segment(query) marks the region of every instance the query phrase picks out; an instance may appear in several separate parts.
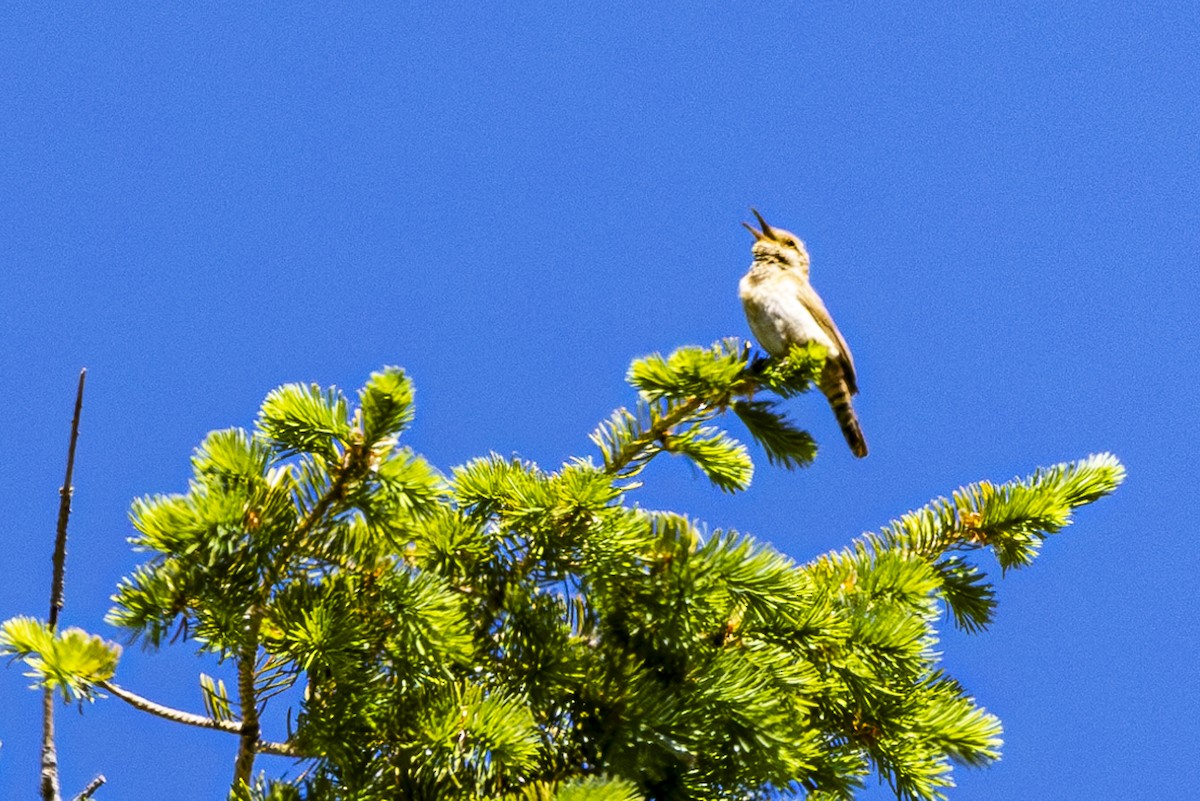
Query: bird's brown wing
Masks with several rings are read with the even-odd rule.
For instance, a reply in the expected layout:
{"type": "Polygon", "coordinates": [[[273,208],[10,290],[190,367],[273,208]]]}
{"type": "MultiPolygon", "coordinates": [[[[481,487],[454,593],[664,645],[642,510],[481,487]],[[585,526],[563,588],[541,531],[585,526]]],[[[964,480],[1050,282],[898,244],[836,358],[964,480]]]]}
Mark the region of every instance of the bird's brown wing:
{"type": "Polygon", "coordinates": [[[837,345],[840,351],[840,356],[837,361],[843,372],[843,376],[852,395],[857,393],[856,374],[852,356],[849,348],[821,299],[809,283],[805,282],[798,289],[799,300],[810,313],[818,324],[831,338],[837,345]]]}

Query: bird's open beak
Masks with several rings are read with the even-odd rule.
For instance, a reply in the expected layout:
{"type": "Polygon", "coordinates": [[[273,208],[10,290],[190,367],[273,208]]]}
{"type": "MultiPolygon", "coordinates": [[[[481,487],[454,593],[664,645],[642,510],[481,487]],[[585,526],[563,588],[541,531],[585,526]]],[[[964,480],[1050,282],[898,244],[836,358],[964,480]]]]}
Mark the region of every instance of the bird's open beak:
{"type": "Polygon", "coordinates": [[[769,238],[773,240],[776,239],[775,233],[759,212],[752,207],[751,210],[757,219],[761,227],[761,236],[758,238],[769,238]]]}
{"type": "Polygon", "coordinates": [[[752,226],[745,222],[740,223],[754,236],[756,241],[763,239],[763,234],[752,226]]]}

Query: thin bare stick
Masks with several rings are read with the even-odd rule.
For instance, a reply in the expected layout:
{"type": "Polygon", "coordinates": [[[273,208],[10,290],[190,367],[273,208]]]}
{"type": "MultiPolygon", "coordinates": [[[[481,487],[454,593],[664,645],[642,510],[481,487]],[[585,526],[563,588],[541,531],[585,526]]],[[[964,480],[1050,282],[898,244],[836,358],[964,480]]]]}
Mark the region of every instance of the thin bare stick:
{"type": "MultiPolygon", "coordinates": [[[[60,610],[63,608],[67,532],[73,488],[73,466],[78,438],[86,373],[84,368],[80,373],[71,430],[64,483],[60,489],[60,501],[55,543],[52,562],[53,566],[48,623],[51,631],[56,630],[60,610]]],[[[53,690],[46,688],[43,692],[43,737],[42,742],[40,788],[43,801],[61,801],[61,795],[55,738],[53,690]]]]}
{"type": "Polygon", "coordinates": [[[81,792],[72,799],[72,801],[87,801],[106,781],[106,777],[102,774],[96,776],[81,792]]]}
{"type": "Polygon", "coordinates": [[[260,753],[273,755],[290,757],[300,759],[306,757],[296,747],[288,743],[283,743],[261,740],[256,744],[256,750],[260,753]]]}
{"type": "Polygon", "coordinates": [[[106,681],[98,683],[99,687],[138,709],[175,722],[199,727],[219,730],[234,734],[242,734],[242,725],[239,721],[221,720],[172,708],[147,699],[112,682],[106,681]]]}
{"type": "Polygon", "coordinates": [[[73,493],[73,470],[79,431],[86,374],[85,368],[80,373],[71,431],[64,483],[60,490],[60,500],[53,563],[53,572],[49,616],[49,628],[56,629],[59,613],[64,605],[64,589],[67,531],[73,493]]]}
{"type": "MultiPolygon", "coordinates": [[[[178,723],[222,731],[242,736],[245,726],[240,720],[220,720],[166,706],[150,700],[107,680],[98,684],[100,688],[140,710],[178,723]]],[[[256,753],[295,757],[303,757],[291,744],[259,740],[254,745],[256,753]]]]}
{"type": "Polygon", "coordinates": [[[55,699],[53,690],[48,687],[43,689],[43,736],[40,769],[40,787],[42,801],[61,801],[58,765],[55,741],[54,708],[55,699]]]}

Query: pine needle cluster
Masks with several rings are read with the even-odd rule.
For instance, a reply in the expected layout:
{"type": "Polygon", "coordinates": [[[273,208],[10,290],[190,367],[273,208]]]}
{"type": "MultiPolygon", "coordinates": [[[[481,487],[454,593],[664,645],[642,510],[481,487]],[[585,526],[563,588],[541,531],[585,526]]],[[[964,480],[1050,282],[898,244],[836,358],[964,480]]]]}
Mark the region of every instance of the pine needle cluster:
{"type": "MultiPolygon", "coordinates": [[[[887,779],[900,799],[936,799],[952,784],[952,764],[985,765],[999,757],[1001,724],[938,666],[937,625],[946,614],[968,632],[986,629],[995,607],[995,588],[975,556],[989,549],[1003,570],[1028,566],[1044,539],[1070,523],[1073,510],[1115,490],[1124,472],[1106,453],[1001,484],[975,483],[898,519],[841,550],[801,564],[745,533],[706,530],[685,515],[635,506],[639,472],[664,452],[688,459],[721,491],[745,491],[754,475],[750,448],[725,428],[734,419],[771,464],[794,470],[813,461],[816,443],[781,411],[782,400],[809,389],[825,360],[820,346],[796,349],[783,361],[753,360],[747,343],[730,340],[636,360],[627,378],[640,395],[633,409],[619,409],[591,435],[600,452],[547,471],[528,461],[491,454],[442,473],[399,441],[413,419],[413,387],[402,369],[388,367],[372,375],[353,403],[340,389],[288,384],[268,394],[253,430],[213,431],[195,451],[187,491],[139,498],[132,506],[133,544],[149,557],[117,590],[108,621],[154,649],[182,638],[238,668],[235,688],[201,675],[204,715],[181,713],[180,720],[237,735],[233,797],[354,801],[461,799],[596,801],[783,798],[850,799],[872,770],[887,779]],[[255,772],[256,756],[265,752],[301,761],[302,777],[286,783],[255,772]],[[266,737],[259,720],[268,703],[291,703],[288,729],[266,737]]],[[[0,647],[24,659],[39,682],[80,700],[105,690],[160,715],[162,708],[114,684],[119,648],[76,630],[56,634],[25,617],[3,624],[0,647]]]]}

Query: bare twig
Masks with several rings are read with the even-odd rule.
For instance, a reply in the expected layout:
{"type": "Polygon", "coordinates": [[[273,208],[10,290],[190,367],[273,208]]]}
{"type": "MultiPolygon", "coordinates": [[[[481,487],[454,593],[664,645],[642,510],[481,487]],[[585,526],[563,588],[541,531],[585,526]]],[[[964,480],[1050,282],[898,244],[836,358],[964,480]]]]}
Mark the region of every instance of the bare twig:
{"type": "Polygon", "coordinates": [[[95,777],[84,789],[71,800],[73,801],[87,801],[106,781],[106,777],[102,774],[95,777]]]}
{"type": "MultiPolygon", "coordinates": [[[[122,700],[140,710],[177,723],[217,730],[232,734],[242,735],[244,731],[244,723],[236,720],[221,720],[169,707],[150,700],[107,680],[98,684],[99,688],[122,700]]],[[[291,744],[258,740],[253,749],[258,753],[295,757],[303,757],[291,744]]]]}
{"type": "MultiPolygon", "coordinates": [[[[73,489],[73,468],[82,409],[83,394],[86,376],[86,368],[80,372],[71,430],[64,482],[60,490],[60,501],[52,563],[53,567],[48,624],[51,631],[56,630],[60,611],[63,607],[67,533],[73,489]]],[[[61,795],[55,737],[53,691],[48,687],[43,690],[43,732],[41,756],[40,788],[43,801],[61,801],[61,795]]]]}
{"type": "Polygon", "coordinates": [[[97,683],[99,687],[138,709],[175,722],[198,727],[219,730],[239,735],[242,730],[241,722],[230,720],[221,720],[172,708],[147,699],[110,681],[97,683]]]}
{"type": "Polygon", "coordinates": [[[40,779],[40,785],[42,801],[61,801],[58,764],[55,740],[54,711],[54,694],[52,688],[46,687],[43,691],[43,736],[41,756],[40,779]]]}
{"type": "Polygon", "coordinates": [[[64,602],[64,589],[67,531],[73,493],[73,469],[82,409],[83,394],[86,376],[86,368],[80,372],[70,438],[64,483],[60,490],[60,500],[53,560],[53,572],[49,616],[49,626],[52,630],[56,628],[59,614],[64,602]]]}
{"type": "Polygon", "coordinates": [[[260,753],[273,755],[290,757],[299,759],[307,757],[294,746],[288,743],[284,743],[259,740],[256,746],[256,750],[260,753]]]}

